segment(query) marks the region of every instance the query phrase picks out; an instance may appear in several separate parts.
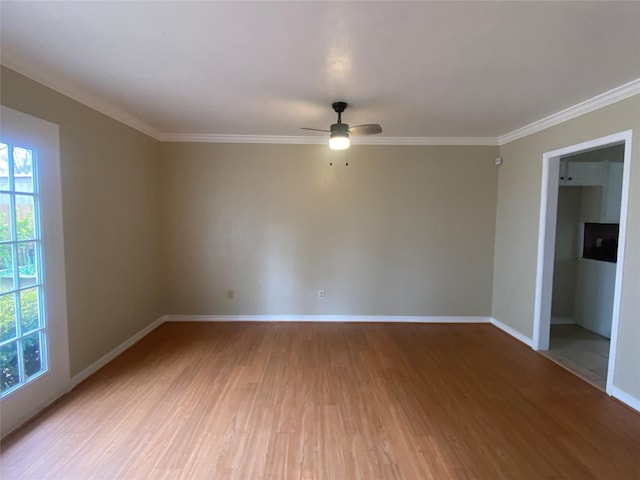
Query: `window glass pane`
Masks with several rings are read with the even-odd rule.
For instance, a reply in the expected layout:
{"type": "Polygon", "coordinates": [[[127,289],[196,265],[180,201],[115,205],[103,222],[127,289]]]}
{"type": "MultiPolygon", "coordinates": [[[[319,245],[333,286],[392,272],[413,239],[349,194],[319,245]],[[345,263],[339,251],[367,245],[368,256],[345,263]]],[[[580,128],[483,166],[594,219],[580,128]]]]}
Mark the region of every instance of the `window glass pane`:
{"type": "Polygon", "coordinates": [[[7,340],[16,336],[16,315],[14,298],[16,294],[12,293],[10,294],[0,295],[0,342],[7,340]]]}
{"type": "Polygon", "coordinates": [[[17,342],[13,342],[11,343],[0,347],[0,391],[4,391],[9,389],[15,385],[20,381],[18,369],[17,342]]]}
{"type": "Polygon", "coordinates": [[[20,305],[21,325],[23,334],[40,327],[39,314],[38,287],[25,290],[19,291],[20,305]]]}
{"type": "Polygon", "coordinates": [[[14,282],[13,267],[14,263],[13,258],[13,251],[10,244],[0,245],[0,293],[14,289],[14,282]]]}
{"type": "Polygon", "coordinates": [[[14,190],[18,192],[33,192],[33,182],[32,159],[32,151],[19,147],[14,147],[13,152],[14,183],[15,185],[14,190]]]}
{"type": "Polygon", "coordinates": [[[23,288],[37,283],[38,273],[38,268],[36,254],[36,242],[17,242],[18,263],[20,288],[23,288]]]}
{"type": "Polygon", "coordinates": [[[34,197],[29,195],[15,195],[16,221],[16,229],[17,239],[20,240],[35,239],[34,214],[34,197]]]}
{"type": "Polygon", "coordinates": [[[9,181],[8,158],[8,147],[6,144],[0,143],[0,190],[9,190],[9,181]]]}
{"type": "Polygon", "coordinates": [[[5,342],[4,346],[0,347],[0,375],[1,397],[39,373],[47,370],[47,337],[45,329],[46,317],[42,302],[44,290],[39,263],[42,257],[38,210],[39,202],[37,176],[37,151],[0,142],[0,343],[5,342]]]}
{"type": "Polygon", "coordinates": [[[23,349],[24,369],[26,378],[30,377],[42,370],[41,347],[41,336],[40,332],[35,332],[35,333],[25,336],[23,342],[23,349]]]}
{"type": "Polygon", "coordinates": [[[10,209],[10,195],[6,194],[0,194],[0,241],[11,240],[11,231],[10,224],[11,220],[10,209]]]}

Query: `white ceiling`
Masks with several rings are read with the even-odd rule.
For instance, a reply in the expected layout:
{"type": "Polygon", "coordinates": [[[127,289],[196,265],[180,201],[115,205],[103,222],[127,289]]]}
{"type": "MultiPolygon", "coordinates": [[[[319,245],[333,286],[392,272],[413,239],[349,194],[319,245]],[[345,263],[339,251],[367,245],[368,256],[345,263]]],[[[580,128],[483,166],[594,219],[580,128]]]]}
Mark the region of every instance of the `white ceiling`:
{"type": "Polygon", "coordinates": [[[640,77],[640,2],[255,2],[1,2],[1,62],[48,84],[127,116],[150,131],[165,133],[308,136],[299,126],[325,128],[336,120],[329,104],[338,99],[350,103],[343,119],[349,124],[380,123],[387,137],[497,137],[640,77]]]}

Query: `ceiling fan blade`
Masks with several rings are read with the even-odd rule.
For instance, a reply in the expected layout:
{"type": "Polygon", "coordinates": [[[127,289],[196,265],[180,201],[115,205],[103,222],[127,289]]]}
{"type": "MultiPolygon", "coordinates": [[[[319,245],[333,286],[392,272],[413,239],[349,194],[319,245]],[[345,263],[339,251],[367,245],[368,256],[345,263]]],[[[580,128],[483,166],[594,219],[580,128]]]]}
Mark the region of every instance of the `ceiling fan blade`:
{"type": "Polygon", "coordinates": [[[330,130],[322,129],[311,128],[302,127],[300,128],[304,130],[317,131],[330,133],[330,130]]]}
{"type": "Polygon", "coordinates": [[[361,135],[371,135],[378,134],[382,133],[382,127],[378,124],[366,124],[354,126],[349,128],[349,133],[356,136],[361,135]]]}

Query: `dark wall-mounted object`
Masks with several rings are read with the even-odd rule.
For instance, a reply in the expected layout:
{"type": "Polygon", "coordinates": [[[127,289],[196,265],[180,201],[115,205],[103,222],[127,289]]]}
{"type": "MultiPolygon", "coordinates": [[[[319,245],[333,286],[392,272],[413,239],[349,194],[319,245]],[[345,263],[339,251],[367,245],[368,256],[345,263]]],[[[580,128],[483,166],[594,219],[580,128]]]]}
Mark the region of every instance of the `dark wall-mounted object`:
{"type": "Polygon", "coordinates": [[[619,223],[585,223],[583,246],[583,258],[616,263],[617,258],[619,227],[619,223]]]}

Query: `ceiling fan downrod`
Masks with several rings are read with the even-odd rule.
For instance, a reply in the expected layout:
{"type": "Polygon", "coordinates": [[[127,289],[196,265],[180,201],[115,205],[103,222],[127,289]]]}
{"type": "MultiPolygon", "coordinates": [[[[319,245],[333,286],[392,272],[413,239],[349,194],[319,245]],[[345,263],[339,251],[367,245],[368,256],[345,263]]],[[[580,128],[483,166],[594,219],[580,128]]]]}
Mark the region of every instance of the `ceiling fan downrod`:
{"type": "Polygon", "coordinates": [[[334,110],[338,115],[338,124],[341,124],[341,115],[345,110],[347,106],[347,102],[333,102],[332,106],[334,110]]]}

